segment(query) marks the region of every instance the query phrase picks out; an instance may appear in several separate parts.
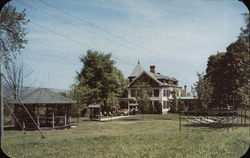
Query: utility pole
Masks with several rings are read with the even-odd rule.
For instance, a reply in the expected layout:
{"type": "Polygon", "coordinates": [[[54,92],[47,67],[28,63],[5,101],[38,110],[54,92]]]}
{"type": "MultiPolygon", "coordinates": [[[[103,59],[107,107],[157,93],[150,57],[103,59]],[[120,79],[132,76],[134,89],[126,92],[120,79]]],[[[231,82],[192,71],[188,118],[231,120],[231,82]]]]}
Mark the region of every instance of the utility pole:
{"type": "Polygon", "coordinates": [[[2,74],[3,76],[2,71],[2,58],[1,56],[0,63],[0,105],[1,113],[0,111],[1,117],[0,116],[1,122],[0,120],[1,128],[1,140],[3,139],[4,135],[4,114],[3,109],[4,111],[3,104],[3,93],[2,78],[2,74]]]}
{"type": "MultiPolygon", "coordinates": [[[[0,52],[0,127],[1,125],[0,130],[0,140],[2,140],[4,136],[4,114],[3,109],[4,111],[3,104],[3,94],[2,79],[2,74],[3,76],[2,72],[3,56],[2,52],[0,52]]],[[[2,10],[2,9],[4,5],[8,3],[11,0],[2,0],[2,3],[0,5],[0,15],[2,10]]],[[[0,17],[1,18],[1,15],[0,17]]],[[[0,24],[1,26],[1,23],[0,24]]],[[[1,20],[0,21],[1,22],[1,20]]]]}

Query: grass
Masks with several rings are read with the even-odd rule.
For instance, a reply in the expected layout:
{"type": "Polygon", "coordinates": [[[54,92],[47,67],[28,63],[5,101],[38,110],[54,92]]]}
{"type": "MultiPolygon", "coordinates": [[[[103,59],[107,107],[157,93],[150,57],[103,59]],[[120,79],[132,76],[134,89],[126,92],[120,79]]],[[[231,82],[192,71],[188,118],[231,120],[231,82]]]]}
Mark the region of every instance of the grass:
{"type": "Polygon", "coordinates": [[[80,118],[80,125],[73,129],[57,130],[51,130],[43,131],[46,136],[46,139],[41,139],[38,131],[27,131],[24,135],[22,131],[5,131],[5,137],[2,142],[2,150],[8,155],[15,158],[24,157],[57,157],[102,158],[118,158],[122,157],[137,158],[181,158],[233,158],[242,156],[246,151],[249,145],[250,140],[248,127],[242,127],[231,129],[228,133],[226,128],[214,129],[203,127],[190,127],[192,128],[183,127],[181,132],[179,132],[179,124],[178,115],[172,114],[166,115],[144,115],[144,119],[142,122],[140,115],[133,117],[106,122],[102,122],[90,121],[86,118],[80,118]]]}

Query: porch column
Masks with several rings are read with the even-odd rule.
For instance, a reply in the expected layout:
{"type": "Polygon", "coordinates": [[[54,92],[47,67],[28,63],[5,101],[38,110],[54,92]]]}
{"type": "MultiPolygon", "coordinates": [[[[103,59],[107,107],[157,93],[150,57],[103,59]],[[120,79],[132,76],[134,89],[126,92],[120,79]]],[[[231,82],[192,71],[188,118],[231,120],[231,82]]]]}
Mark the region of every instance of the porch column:
{"type": "Polygon", "coordinates": [[[164,105],[164,101],[162,99],[161,104],[162,112],[163,114],[164,105]]]}

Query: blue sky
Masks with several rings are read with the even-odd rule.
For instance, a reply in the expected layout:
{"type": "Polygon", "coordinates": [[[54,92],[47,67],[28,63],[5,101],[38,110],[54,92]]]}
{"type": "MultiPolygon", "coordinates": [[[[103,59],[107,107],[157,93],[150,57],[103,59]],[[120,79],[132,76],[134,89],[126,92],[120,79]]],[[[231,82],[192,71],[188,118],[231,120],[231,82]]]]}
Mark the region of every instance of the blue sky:
{"type": "Polygon", "coordinates": [[[116,65],[123,73],[126,78],[132,72],[139,59],[144,69],[149,70],[149,65],[156,65],[156,71],[169,76],[177,78],[180,86],[188,85],[188,89],[197,80],[196,73],[205,71],[207,59],[210,55],[215,54],[219,51],[225,51],[227,46],[236,40],[240,31],[240,27],[244,25],[242,13],[248,12],[247,8],[242,3],[237,0],[156,0],[48,0],[42,0],[48,3],[71,15],[65,14],[45,4],[38,0],[12,0],[10,4],[16,6],[18,11],[26,8],[27,18],[34,22],[28,24],[26,29],[28,33],[27,38],[29,41],[22,53],[21,57],[27,69],[33,71],[32,76],[26,81],[37,80],[32,86],[65,89],[69,89],[71,84],[73,84],[76,71],[80,71],[82,65],[78,58],[89,49],[100,51],[107,53],[112,52],[116,65]],[[37,26],[36,24],[63,35],[63,37],[37,26]]]}

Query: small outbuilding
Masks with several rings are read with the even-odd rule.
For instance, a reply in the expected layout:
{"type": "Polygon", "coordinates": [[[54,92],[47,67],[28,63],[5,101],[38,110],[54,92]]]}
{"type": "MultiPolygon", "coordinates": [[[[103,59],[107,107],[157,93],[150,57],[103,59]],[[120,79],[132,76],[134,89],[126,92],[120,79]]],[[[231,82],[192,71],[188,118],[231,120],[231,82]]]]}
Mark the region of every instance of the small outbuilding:
{"type": "MultiPolygon", "coordinates": [[[[29,94],[21,99],[21,100],[28,110],[40,128],[67,128],[71,126],[71,106],[77,102],[66,97],[45,88],[41,88],[39,89],[34,91],[29,94]]],[[[17,100],[13,100],[8,102],[9,104],[13,104],[14,106],[14,113],[19,121],[21,123],[22,123],[26,130],[27,129],[36,129],[35,125],[34,124],[23,107],[21,103],[17,100]]],[[[16,121],[15,125],[16,127],[20,127],[19,126],[16,121]]]]}
{"type": "Polygon", "coordinates": [[[90,120],[100,120],[101,118],[101,105],[90,105],[88,106],[89,110],[89,116],[90,120]]]}

